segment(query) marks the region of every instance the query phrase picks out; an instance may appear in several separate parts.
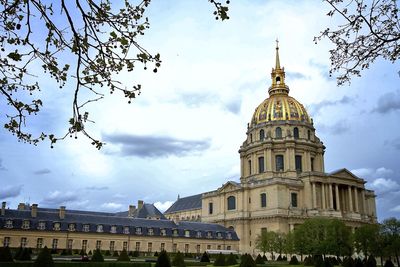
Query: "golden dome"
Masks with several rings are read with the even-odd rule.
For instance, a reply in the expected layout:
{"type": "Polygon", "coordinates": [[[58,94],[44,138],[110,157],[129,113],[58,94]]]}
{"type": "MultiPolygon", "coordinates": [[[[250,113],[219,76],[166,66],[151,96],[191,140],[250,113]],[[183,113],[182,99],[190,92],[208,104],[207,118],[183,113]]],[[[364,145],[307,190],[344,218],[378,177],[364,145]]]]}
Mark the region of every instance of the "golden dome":
{"type": "Polygon", "coordinates": [[[278,42],[277,40],[276,55],[276,61],[275,68],[273,68],[271,73],[272,83],[268,91],[270,97],[264,100],[255,110],[252,120],[252,125],[272,121],[295,121],[304,122],[312,124],[312,121],[303,105],[293,98],[289,96],[289,87],[285,83],[285,69],[280,67],[279,52],[278,42]]]}

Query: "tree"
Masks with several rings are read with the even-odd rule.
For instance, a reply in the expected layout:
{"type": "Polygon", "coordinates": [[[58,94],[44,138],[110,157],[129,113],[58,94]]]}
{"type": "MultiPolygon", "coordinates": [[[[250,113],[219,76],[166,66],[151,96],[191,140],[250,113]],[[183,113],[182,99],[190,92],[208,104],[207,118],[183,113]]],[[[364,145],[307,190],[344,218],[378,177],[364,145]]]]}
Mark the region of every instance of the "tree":
{"type": "Polygon", "coordinates": [[[227,266],[232,265],[236,265],[237,263],[237,261],[236,256],[232,253],[230,253],[226,259],[226,264],[227,266]]]}
{"type": "Polygon", "coordinates": [[[104,262],[104,258],[102,254],[101,253],[100,249],[96,249],[95,251],[94,249],[93,255],[91,259],[92,262],[104,262]]]}
{"type": "Polygon", "coordinates": [[[200,262],[210,262],[209,256],[208,256],[207,252],[204,252],[202,255],[201,260],[200,258],[200,262]]]}
{"type": "Polygon", "coordinates": [[[400,266],[399,260],[400,246],[400,220],[393,217],[394,218],[389,218],[383,221],[382,226],[382,234],[386,237],[387,243],[386,242],[387,246],[386,249],[389,255],[395,256],[396,257],[397,265],[400,266]]]}
{"type": "Polygon", "coordinates": [[[276,233],[272,231],[262,231],[261,234],[258,235],[256,239],[256,248],[263,252],[264,256],[266,252],[270,252],[273,259],[273,254],[275,247],[274,248],[275,245],[276,233]]]}
{"type": "Polygon", "coordinates": [[[184,257],[182,253],[178,251],[175,256],[172,262],[172,266],[183,267],[185,267],[186,266],[184,261],[184,257]]]}
{"type": "Polygon", "coordinates": [[[155,267],[171,267],[171,264],[170,259],[166,251],[164,250],[160,252],[156,262],[155,267]]]}
{"type": "Polygon", "coordinates": [[[36,267],[54,267],[54,263],[50,250],[49,250],[46,245],[39,253],[35,261],[33,266],[36,267]]]}
{"type": "Polygon", "coordinates": [[[256,264],[264,264],[264,261],[261,255],[259,254],[258,254],[255,261],[256,264]]]}
{"type": "MultiPolygon", "coordinates": [[[[117,261],[130,261],[130,259],[128,255],[126,250],[124,249],[123,249],[118,257],[117,261]]],[[[118,256],[118,253],[117,254],[118,256]]]]}
{"type": "Polygon", "coordinates": [[[239,267],[255,267],[257,266],[251,255],[247,254],[245,254],[241,256],[241,261],[239,265],[239,267]]]}
{"type": "Polygon", "coordinates": [[[379,233],[379,226],[376,224],[367,224],[361,226],[355,230],[354,237],[354,241],[355,247],[358,252],[363,252],[366,258],[370,253],[374,252],[373,251],[375,246],[376,246],[379,233]]]}
{"type": "Polygon", "coordinates": [[[394,62],[400,58],[400,35],[399,10],[396,0],[374,0],[370,1],[356,0],[351,1],[335,0],[324,0],[331,6],[331,10],[326,14],[331,17],[337,16],[345,21],[334,29],[328,28],[322,31],[320,35],[313,38],[316,43],[323,38],[328,38],[336,47],[330,51],[331,68],[329,73],[339,72],[337,79],[338,86],[350,81],[351,76],[361,76],[361,71],[368,69],[371,63],[380,58],[394,62]]]}
{"type": "Polygon", "coordinates": [[[328,222],[327,228],[327,237],[326,244],[327,252],[332,255],[338,256],[347,256],[352,255],[352,245],[351,232],[350,228],[346,226],[343,222],[337,219],[333,219],[328,222]]]}
{"type": "Polygon", "coordinates": [[[284,233],[279,232],[277,233],[276,233],[273,246],[274,246],[274,251],[276,251],[282,258],[282,252],[284,252],[285,248],[287,235],[284,233]]]}
{"type": "Polygon", "coordinates": [[[10,248],[7,246],[3,247],[0,247],[0,262],[13,262],[13,259],[10,248]]]}
{"type": "Polygon", "coordinates": [[[216,258],[216,260],[215,260],[213,265],[216,266],[225,266],[225,255],[221,253],[219,253],[216,258]]]}
{"type": "MultiPolygon", "coordinates": [[[[152,0],[137,0],[137,5],[127,1],[118,2],[94,0],[56,1],[31,0],[27,1],[17,0],[0,0],[1,5],[0,14],[0,47],[2,55],[0,59],[0,98],[10,107],[5,111],[9,121],[3,126],[20,141],[36,145],[39,142],[48,138],[53,146],[57,141],[80,133],[89,138],[94,146],[100,149],[104,143],[90,135],[86,127],[87,123],[93,122],[87,108],[88,104],[99,101],[105,97],[106,91],[110,93],[119,92],[127,98],[129,103],[140,94],[142,85],[138,84],[128,87],[118,81],[118,74],[124,71],[132,71],[141,64],[146,70],[149,64],[155,73],[161,65],[160,53],[152,54],[139,44],[139,38],[150,26],[149,20],[144,13],[152,0]],[[65,135],[57,137],[53,134],[39,133],[35,134],[26,129],[26,121],[30,115],[36,115],[42,108],[45,100],[33,97],[43,90],[45,94],[50,88],[45,88],[37,81],[37,77],[42,75],[43,71],[61,87],[72,87],[73,91],[71,103],[72,113],[69,122],[69,128],[65,135]]],[[[215,0],[208,0],[215,8],[214,14],[216,19],[228,19],[228,7],[215,0]]]]}

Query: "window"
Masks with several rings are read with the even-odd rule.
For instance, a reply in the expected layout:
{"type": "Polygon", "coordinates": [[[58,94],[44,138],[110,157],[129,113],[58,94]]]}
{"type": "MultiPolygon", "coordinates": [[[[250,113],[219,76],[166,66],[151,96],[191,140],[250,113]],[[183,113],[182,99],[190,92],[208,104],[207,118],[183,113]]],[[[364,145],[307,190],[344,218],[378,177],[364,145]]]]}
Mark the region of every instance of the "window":
{"type": "Polygon", "coordinates": [[[217,234],[217,238],[220,239],[222,239],[222,233],[218,232],[217,234]]]}
{"type": "Polygon", "coordinates": [[[265,138],[265,133],[263,129],[261,129],[259,133],[260,135],[260,139],[262,142],[265,138]]]}
{"type": "Polygon", "coordinates": [[[207,250],[210,250],[211,249],[211,245],[207,245],[207,250]]]}
{"type": "Polygon", "coordinates": [[[208,206],[209,206],[209,214],[213,214],[213,203],[210,202],[208,206]]]}
{"type": "Polygon", "coordinates": [[[207,232],[207,238],[212,238],[212,232],[207,232]]]}
{"type": "Polygon", "coordinates": [[[276,171],[283,171],[284,169],[284,159],[283,155],[277,155],[275,156],[276,164],[276,171]]]}
{"type": "Polygon", "coordinates": [[[165,249],[165,243],[161,243],[160,247],[160,251],[164,251],[165,249]]]}
{"type": "Polygon", "coordinates": [[[112,227],[111,225],[110,233],[116,233],[117,232],[117,228],[114,224],[112,227]]]}
{"type": "Polygon", "coordinates": [[[123,232],[125,234],[129,234],[130,232],[130,231],[128,226],[125,226],[123,232]]]}
{"type": "Polygon", "coordinates": [[[88,240],[82,240],[82,249],[85,253],[86,252],[88,240]]]}
{"type": "Polygon", "coordinates": [[[234,196],[230,196],[227,198],[228,208],[226,209],[231,210],[235,210],[236,208],[236,203],[235,203],[236,201],[234,196]]]}
{"type": "Polygon", "coordinates": [[[38,223],[38,230],[45,230],[46,226],[46,223],[41,221],[41,222],[38,223]]]}
{"type": "Polygon", "coordinates": [[[58,245],[58,239],[53,239],[52,242],[52,249],[55,250],[57,249],[58,245]]]}
{"type": "Polygon", "coordinates": [[[73,244],[73,239],[68,239],[67,244],[67,249],[72,250],[73,244]]]}
{"type": "Polygon", "coordinates": [[[232,239],[232,234],[229,232],[227,232],[226,235],[226,239],[232,239]]]}
{"type": "Polygon", "coordinates": [[[248,160],[248,165],[249,175],[253,174],[252,173],[252,167],[251,160],[248,160]]]}
{"type": "Polygon", "coordinates": [[[185,230],[185,237],[190,237],[190,231],[189,230],[185,230]]]}
{"type": "Polygon", "coordinates": [[[309,140],[311,139],[311,133],[309,129],[307,132],[308,141],[309,140]]]}
{"type": "Polygon", "coordinates": [[[175,229],[173,231],[173,236],[176,236],[174,237],[178,236],[178,231],[179,230],[175,229]]]}
{"type": "Polygon", "coordinates": [[[231,246],[229,244],[227,247],[226,245],[226,250],[231,250],[231,246]]]}
{"type": "Polygon", "coordinates": [[[135,251],[140,251],[140,242],[136,242],[135,245],[135,251]]]}
{"type": "Polygon", "coordinates": [[[24,220],[22,225],[22,229],[29,229],[30,227],[30,221],[28,220],[24,220]]]}
{"type": "Polygon", "coordinates": [[[27,238],[26,237],[22,237],[21,240],[20,246],[23,248],[25,248],[27,245],[27,238]]]}
{"type": "Polygon", "coordinates": [[[175,243],[174,242],[172,250],[174,254],[175,253],[177,252],[177,244],[175,243]]]}
{"type": "Polygon", "coordinates": [[[259,173],[263,173],[264,171],[264,157],[259,157],[258,160],[258,165],[259,173]]]}
{"type": "Polygon", "coordinates": [[[135,234],[140,235],[142,234],[142,228],[140,227],[136,227],[135,232],[135,234]]]}
{"type": "Polygon", "coordinates": [[[201,231],[197,231],[197,235],[196,233],[197,238],[201,238],[202,236],[202,235],[201,231]]]}
{"type": "Polygon", "coordinates": [[[125,241],[123,243],[123,250],[128,251],[128,243],[129,242],[125,241]]]}
{"type": "Polygon", "coordinates": [[[75,231],[75,224],[72,223],[68,225],[68,230],[71,231],[75,231]]]}
{"type": "Polygon", "coordinates": [[[166,229],[161,229],[160,234],[162,236],[166,236],[166,229]]]}
{"type": "Polygon", "coordinates": [[[102,241],[101,240],[97,240],[96,243],[96,249],[102,250],[101,249],[102,241]]]}
{"type": "Polygon", "coordinates": [[[250,136],[250,142],[253,142],[253,137],[251,133],[250,136]]]}
{"type": "Polygon", "coordinates": [[[58,231],[60,230],[60,223],[57,222],[53,224],[53,230],[58,231]]]}
{"type": "Polygon", "coordinates": [[[261,207],[266,207],[267,205],[266,193],[261,193],[260,195],[261,203],[261,207]]]}
{"type": "Polygon", "coordinates": [[[152,236],[153,234],[154,236],[154,232],[153,228],[149,228],[148,231],[148,235],[152,236]]]}
{"type": "Polygon", "coordinates": [[[148,245],[148,252],[152,252],[152,242],[149,242],[148,245]]]}
{"type": "Polygon", "coordinates": [[[85,232],[89,232],[90,227],[89,226],[88,224],[84,224],[83,227],[82,231],[85,232]]]}
{"type": "Polygon", "coordinates": [[[280,139],[281,137],[282,139],[282,129],[279,127],[278,126],[275,130],[275,137],[280,139]]]}
{"type": "Polygon", "coordinates": [[[293,207],[297,207],[297,193],[291,193],[291,206],[293,207]]]}
{"type": "Polygon", "coordinates": [[[110,252],[114,252],[115,246],[115,241],[110,241],[110,249],[109,247],[110,252]]]}
{"type": "Polygon", "coordinates": [[[5,227],[6,228],[10,229],[13,228],[13,221],[9,219],[10,220],[6,220],[5,227]]]}
{"type": "Polygon", "coordinates": [[[103,225],[97,225],[97,230],[95,231],[99,232],[103,232],[103,225]]]}
{"type": "Polygon", "coordinates": [[[296,127],[294,127],[293,131],[293,135],[295,139],[298,139],[299,137],[299,129],[296,127]]]}
{"type": "Polygon", "coordinates": [[[302,156],[298,155],[296,155],[295,158],[295,168],[297,172],[301,172],[302,170],[302,156]]]}
{"type": "Polygon", "coordinates": [[[37,238],[37,243],[36,247],[37,249],[41,249],[43,246],[43,238],[37,238]]]}
{"type": "Polygon", "coordinates": [[[185,244],[185,252],[186,254],[189,253],[189,244],[185,244]]]}
{"type": "Polygon", "coordinates": [[[9,247],[10,243],[10,237],[4,237],[3,246],[5,247],[9,247]]]}
{"type": "Polygon", "coordinates": [[[201,247],[198,243],[196,246],[196,253],[199,254],[200,254],[201,247]]]}
{"type": "Polygon", "coordinates": [[[311,171],[314,171],[314,158],[311,158],[311,171]]]}
{"type": "Polygon", "coordinates": [[[261,235],[263,235],[264,233],[264,236],[267,232],[267,228],[266,227],[262,227],[264,228],[261,228],[261,235]]]}

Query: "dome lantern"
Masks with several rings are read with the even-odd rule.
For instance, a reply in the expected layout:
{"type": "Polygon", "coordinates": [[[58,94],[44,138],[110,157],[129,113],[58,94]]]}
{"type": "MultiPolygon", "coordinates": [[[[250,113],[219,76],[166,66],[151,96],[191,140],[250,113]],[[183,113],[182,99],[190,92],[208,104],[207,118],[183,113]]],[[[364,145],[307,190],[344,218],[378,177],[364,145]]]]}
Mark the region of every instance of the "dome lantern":
{"type": "Polygon", "coordinates": [[[279,42],[280,41],[276,40],[277,45],[276,46],[276,57],[275,68],[273,68],[271,74],[272,84],[268,91],[270,96],[275,95],[280,95],[278,94],[284,95],[288,95],[289,91],[289,87],[285,85],[285,73],[284,68],[280,68],[279,49],[279,45],[278,47],[279,42]]]}

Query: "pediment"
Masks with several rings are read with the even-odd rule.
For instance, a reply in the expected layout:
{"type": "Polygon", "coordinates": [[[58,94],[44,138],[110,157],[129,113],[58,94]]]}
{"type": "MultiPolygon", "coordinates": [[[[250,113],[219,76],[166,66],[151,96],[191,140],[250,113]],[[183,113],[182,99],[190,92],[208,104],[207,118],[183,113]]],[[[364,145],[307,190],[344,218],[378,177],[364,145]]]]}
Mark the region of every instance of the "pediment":
{"type": "Polygon", "coordinates": [[[221,188],[218,189],[219,192],[228,192],[240,189],[241,188],[240,184],[237,183],[232,181],[228,181],[228,182],[224,184],[221,188]]]}
{"type": "Polygon", "coordinates": [[[351,172],[345,168],[329,173],[328,176],[330,177],[339,178],[349,180],[354,180],[358,181],[362,180],[362,179],[351,172]]]}

